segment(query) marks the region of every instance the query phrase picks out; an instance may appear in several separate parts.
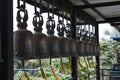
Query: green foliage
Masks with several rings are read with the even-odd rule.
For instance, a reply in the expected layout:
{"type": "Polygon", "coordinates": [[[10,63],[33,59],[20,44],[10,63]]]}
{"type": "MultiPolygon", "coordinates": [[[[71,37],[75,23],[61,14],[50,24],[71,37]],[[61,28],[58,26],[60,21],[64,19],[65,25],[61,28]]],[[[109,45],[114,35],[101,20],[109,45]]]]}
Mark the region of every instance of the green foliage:
{"type": "Polygon", "coordinates": [[[111,68],[111,67],[115,62],[116,64],[116,53],[117,55],[116,51],[120,50],[120,44],[119,46],[120,43],[116,41],[112,40],[107,40],[109,41],[104,41],[100,42],[101,56],[100,60],[101,66],[101,68],[111,68]]]}

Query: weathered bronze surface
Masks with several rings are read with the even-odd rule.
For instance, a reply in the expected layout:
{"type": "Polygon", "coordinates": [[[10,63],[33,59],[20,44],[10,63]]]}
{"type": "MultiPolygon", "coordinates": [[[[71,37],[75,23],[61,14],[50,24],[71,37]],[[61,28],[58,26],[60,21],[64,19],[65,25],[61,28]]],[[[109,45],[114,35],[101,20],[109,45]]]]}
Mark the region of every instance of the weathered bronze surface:
{"type": "Polygon", "coordinates": [[[49,51],[48,46],[48,40],[46,35],[42,33],[43,19],[43,18],[40,14],[36,14],[33,18],[33,24],[35,33],[33,35],[33,49],[34,57],[37,58],[45,58],[49,57],[49,52],[48,49],[49,51]]]}
{"type": "Polygon", "coordinates": [[[15,57],[19,59],[28,59],[32,57],[32,52],[33,54],[32,49],[33,51],[32,45],[33,47],[32,42],[32,32],[31,32],[27,30],[18,30],[14,32],[14,49],[15,57]]]}
{"type": "Polygon", "coordinates": [[[60,52],[59,43],[59,39],[55,36],[54,35],[55,22],[51,16],[49,16],[48,21],[47,19],[46,25],[48,37],[47,36],[48,41],[49,51],[49,56],[54,58],[55,57],[60,57],[60,52]]]}
{"type": "Polygon", "coordinates": [[[64,23],[62,22],[64,21],[59,20],[57,25],[57,29],[59,38],[59,43],[60,53],[62,57],[66,57],[70,56],[69,53],[69,41],[68,43],[69,40],[64,37],[65,27],[64,23]]]}
{"type": "Polygon", "coordinates": [[[22,8],[21,7],[19,11],[18,9],[17,15],[17,19],[18,25],[17,23],[18,29],[18,30],[14,32],[14,49],[15,57],[19,59],[28,59],[32,58],[33,48],[33,41],[32,43],[33,37],[32,32],[31,32],[26,29],[27,25],[27,23],[26,23],[28,19],[28,14],[27,10],[23,7],[22,8]],[[24,15],[22,18],[21,13],[24,13],[24,15]]]}

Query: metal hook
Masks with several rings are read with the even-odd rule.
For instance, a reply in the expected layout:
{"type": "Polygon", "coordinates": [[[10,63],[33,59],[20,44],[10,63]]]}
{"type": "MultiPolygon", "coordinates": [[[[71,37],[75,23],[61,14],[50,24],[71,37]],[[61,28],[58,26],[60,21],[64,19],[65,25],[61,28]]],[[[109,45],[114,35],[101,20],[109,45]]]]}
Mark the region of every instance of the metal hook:
{"type": "Polygon", "coordinates": [[[52,18],[54,18],[54,0],[52,0],[52,18]]]}
{"type": "Polygon", "coordinates": [[[64,0],[62,0],[62,20],[64,23],[64,10],[63,12],[64,6],[64,0]]]}
{"type": "Polygon", "coordinates": [[[52,16],[50,16],[49,7],[50,7],[49,4],[49,0],[48,0],[47,4],[48,12],[48,18],[51,18],[49,17],[54,18],[54,0],[52,0],[52,16]]]}
{"type": "Polygon", "coordinates": [[[18,0],[17,3],[17,8],[19,9],[23,9],[23,11],[26,7],[26,3],[25,0],[23,0],[23,4],[21,6],[20,4],[20,0],[18,0]]]}
{"type": "MultiPolygon", "coordinates": [[[[68,17],[67,10],[66,12],[66,17],[68,17]]],[[[68,20],[66,20],[66,24],[68,24],[68,20]]]]}
{"type": "Polygon", "coordinates": [[[34,7],[35,11],[35,15],[38,15],[42,13],[42,0],[40,0],[40,1],[39,5],[40,3],[39,7],[40,7],[39,11],[37,11],[37,0],[35,0],[34,4],[35,6],[34,7]]]}

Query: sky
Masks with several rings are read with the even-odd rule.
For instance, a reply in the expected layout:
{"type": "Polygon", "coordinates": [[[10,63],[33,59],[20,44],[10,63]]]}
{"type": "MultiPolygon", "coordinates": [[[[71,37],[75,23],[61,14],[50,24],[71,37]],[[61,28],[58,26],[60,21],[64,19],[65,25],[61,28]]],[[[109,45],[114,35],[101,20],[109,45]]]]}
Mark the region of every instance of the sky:
{"type": "Polygon", "coordinates": [[[105,24],[99,24],[99,41],[100,39],[105,37],[109,39],[111,37],[109,36],[105,36],[104,32],[107,30],[110,31],[112,31],[113,27],[108,23],[103,23],[105,24]]]}

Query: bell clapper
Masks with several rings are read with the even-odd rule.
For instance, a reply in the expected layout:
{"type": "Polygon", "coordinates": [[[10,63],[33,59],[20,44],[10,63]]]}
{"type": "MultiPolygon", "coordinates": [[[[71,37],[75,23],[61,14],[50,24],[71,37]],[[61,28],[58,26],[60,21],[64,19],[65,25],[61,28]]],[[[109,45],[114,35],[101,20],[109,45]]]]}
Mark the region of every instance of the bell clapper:
{"type": "Polygon", "coordinates": [[[52,66],[52,58],[50,58],[50,68],[55,80],[59,80],[58,76],[56,75],[53,67],[52,66]]]}
{"type": "Polygon", "coordinates": [[[41,59],[39,59],[40,69],[41,75],[43,79],[43,80],[47,80],[47,79],[46,75],[42,66],[41,59]]]}
{"type": "Polygon", "coordinates": [[[60,59],[60,64],[61,70],[65,75],[66,73],[66,72],[65,68],[63,64],[62,57],[60,59]]]}
{"type": "Polygon", "coordinates": [[[30,80],[30,79],[25,69],[24,63],[25,65],[24,60],[21,60],[22,65],[24,74],[26,80],[30,80]]]}

